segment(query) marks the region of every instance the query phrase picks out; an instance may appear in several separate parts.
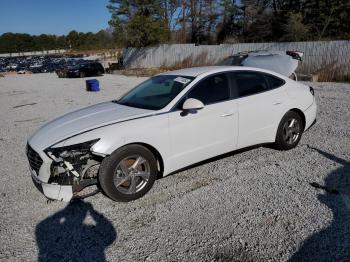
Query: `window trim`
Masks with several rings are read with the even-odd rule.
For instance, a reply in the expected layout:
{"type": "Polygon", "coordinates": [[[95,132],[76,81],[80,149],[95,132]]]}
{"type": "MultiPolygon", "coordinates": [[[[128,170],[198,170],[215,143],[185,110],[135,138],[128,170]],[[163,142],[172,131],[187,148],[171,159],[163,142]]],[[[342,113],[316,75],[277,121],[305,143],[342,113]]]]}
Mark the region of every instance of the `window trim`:
{"type": "Polygon", "coordinates": [[[238,70],[234,71],[230,71],[233,73],[231,74],[233,86],[234,91],[233,91],[235,95],[235,99],[238,99],[252,96],[263,93],[278,89],[286,84],[286,82],[285,80],[271,74],[263,72],[250,70],[238,70]],[[262,91],[252,94],[241,96],[239,96],[239,91],[236,79],[236,73],[243,73],[251,73],[260,74],[260,75],[264,80],[267,85],[267,90],[262,91]],[[282,86],[272,88],[271,84],[267,77],[267,76],[271,76],[279,79],[283,81],[284,82],[282,86]]]}
{"type": "Polygon", "coordinates": [[[274,75],[263,72],[262,73],[264,76],[266,80],[267,81],[269,86],[269,90],[272,90],[277,89],[285,85],[286,83],[287,82],[283,79],[281,79],[281,78],[274,75]],[[271,82],[267,77],[272,77],[280,80],[284,83],[283,84],[277,87],[272,87],[272,83],[271,82]]]}
{"type": "Polygon", "coordinates": [[[228,81],[229,97],[228,99],[221,101],[208,104],[205,105],[205,107],[211,105],[215,104],[229,101],[235,99],[233,96],[233,80],[229,74],[235,71],[220,71],[222,72],[217,72],[204,77],[204,78],[201,79],[196,83],[188,90],[186,92],[181,98],[179,98],[175,105],[171,108],[169,112],[174,112],[183,110],[177,108],[179,103],[184,99],[186,100],[189,92],[193,90],[198,85],[203,81],[204,81],[210,77],[217,76],[215,75],[225,74],[227,78],[228,81]]]}

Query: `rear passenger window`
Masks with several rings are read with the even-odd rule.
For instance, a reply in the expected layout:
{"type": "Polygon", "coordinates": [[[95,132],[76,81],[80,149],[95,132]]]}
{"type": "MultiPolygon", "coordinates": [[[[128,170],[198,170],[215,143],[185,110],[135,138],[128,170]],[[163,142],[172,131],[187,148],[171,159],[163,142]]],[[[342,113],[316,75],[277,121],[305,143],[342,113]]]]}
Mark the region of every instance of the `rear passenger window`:
{"type": "Polygon", "coordinates": [[[270,89],[274,89],[282,86],[286,83],[285,82],[284,80],[277,77],[271,75],[265,74],[265,78],[268,80],[270,87],[270,89]]]}
{"type": "Polygon", "coordinates": [[[228,79],[225,73],[219,74],[212,76],[210,76],[205,79],[197,84],[188,94],[187,98],[194,98],[199,100],[206,105],[223,101],[228,100],[230,97],[228,79]]]}
{"type": "Polygon", "coordinates": [[[235,72],[235,78],[238,91],[238,96],[240,97],[247,96],[255,94],[262,92],[267,91],[269,88],[268,84],[265,78],[262,74],[255,72],[235,72]]]}

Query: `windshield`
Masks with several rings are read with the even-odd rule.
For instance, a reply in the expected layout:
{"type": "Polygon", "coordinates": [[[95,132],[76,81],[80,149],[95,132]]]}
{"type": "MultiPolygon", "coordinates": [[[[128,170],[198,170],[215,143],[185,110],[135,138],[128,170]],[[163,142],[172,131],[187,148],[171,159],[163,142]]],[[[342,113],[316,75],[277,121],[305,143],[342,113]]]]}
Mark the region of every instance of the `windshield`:
{"type": "Polygon", "coordinates": [[[173,75],[159,75],[149,79],[137,86],[117,101],[118,104],[126,105],[128,106],[146,109],[154,110],[158,110],[164,107],[168,104],[194,79],[193,77],[173,75]]]}

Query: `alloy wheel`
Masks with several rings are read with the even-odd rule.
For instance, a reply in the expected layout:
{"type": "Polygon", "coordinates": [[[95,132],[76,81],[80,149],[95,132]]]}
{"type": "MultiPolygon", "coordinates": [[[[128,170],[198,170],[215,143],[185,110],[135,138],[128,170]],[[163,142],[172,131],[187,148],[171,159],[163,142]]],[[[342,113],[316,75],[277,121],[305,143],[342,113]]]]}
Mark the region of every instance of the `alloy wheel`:
{"type": "Polygon", "coordinates": [[[300,135],[300,129],[301,131],[300,124],[297,119],[293,118],[292,118],[285,122],[285,123],[283,126],[283,139],[287,144],[291,145],[295,143],[298,139],[300,135]]]}
{"type": "Polygon", "coordinates": [[[129,156],[121,160],[118,164],[114,174],[113,180],[114,184],[118,191],[124,194],[134,194],[142,190],[147,183],[150,177],[151,172],[150,165],[146,159],[139,155],[132,155],[134,156],[129,156]]]}

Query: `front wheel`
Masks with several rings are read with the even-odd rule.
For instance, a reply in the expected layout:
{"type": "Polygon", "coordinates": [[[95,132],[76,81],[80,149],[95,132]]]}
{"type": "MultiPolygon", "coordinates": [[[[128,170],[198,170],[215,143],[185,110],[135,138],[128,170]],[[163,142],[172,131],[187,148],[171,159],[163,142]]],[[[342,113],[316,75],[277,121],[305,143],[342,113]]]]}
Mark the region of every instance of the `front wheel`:
{"type": "Polygon", "coordinates": [[[129,145],[119,149],[103,160],[100,167],[99,182],[104,193],[112,199],[116,201],[121,201],[125,202],[134,200],[139,198],[146,194],[152,188],[157,176],[157,162],[153,154],[146,148],[140,145],[129,145]]]}
{"type": "Polygon", "coordinates": [[[303,129],[304,129],[302,120],[300,116],[296,112],[290,111],[285,114],[280,123],[278,128],[275,143],[275,147],[276,145],[277,149],[284,150],[288,150],[293,148],[296,147],[300,140],[302,135],[303,129]]]}

